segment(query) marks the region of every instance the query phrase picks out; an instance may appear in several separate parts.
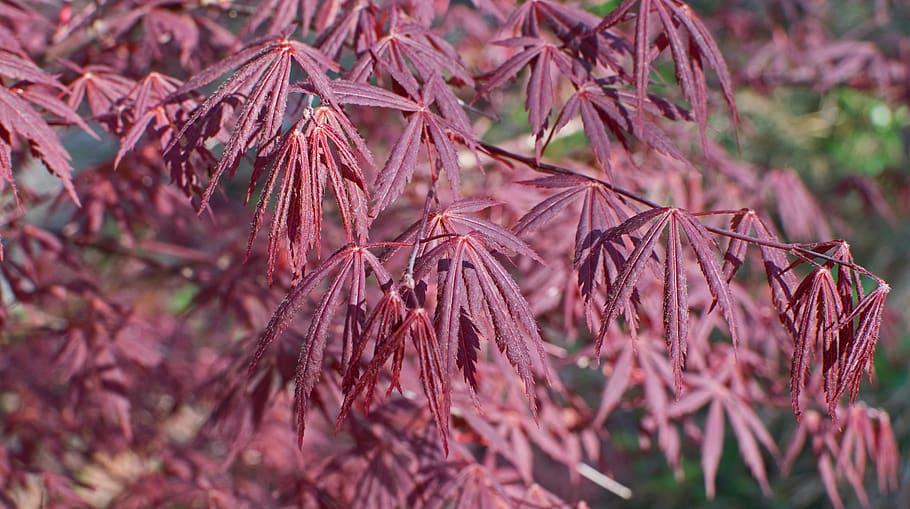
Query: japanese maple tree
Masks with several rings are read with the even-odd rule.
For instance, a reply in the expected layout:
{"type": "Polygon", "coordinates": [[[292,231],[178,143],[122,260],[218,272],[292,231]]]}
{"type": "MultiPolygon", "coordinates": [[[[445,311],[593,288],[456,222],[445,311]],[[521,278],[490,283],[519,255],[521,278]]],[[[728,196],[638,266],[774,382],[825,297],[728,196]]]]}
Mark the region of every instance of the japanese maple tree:
{"type": "MultiPolygon", "coordinates": [[[[873,470],[882,491],[894,490],[901,465],[889,414],[861,401],[861,388],[889,319],[889,284],[855,259],[840,229],[794,171],[740,161],[749,128],[737,105],[737,89],[746,86],[770,94],[781,86],[869,90],[896,104],[910,97],[908,62],[871,42],[826,33],[821,2],[780,0],[701,10],[702,2],[670,0],[595,2],[488,0],[1,0],[0,5],[0,260],[0,416],[0,505],[139,507],[586,507],[600,500],[635,497],[638,481],[623,457],[649,454],[653,444],[678,477],[688,454],[700,463],[707,498],[725,493],[717,481],[724,450],[733,450],[764,493],[805,454],[835,507],[843,507],[848,484],[861,504],[869,504],[867,470],[873,470]],[[739,44],[721,44],[722,31],[744,36],[739,44]],[[638,448],[617,439],[623,432],[638,435],[638,448]],[[818,32],[808,42],[797,40],[807,26],[818,32]]],[[[881,215],[892,214],[880,189],[868,178],[849,181],[881,215]]],[[[876,20],[888,19],[887,2],[876,2],[876,20]]]]}

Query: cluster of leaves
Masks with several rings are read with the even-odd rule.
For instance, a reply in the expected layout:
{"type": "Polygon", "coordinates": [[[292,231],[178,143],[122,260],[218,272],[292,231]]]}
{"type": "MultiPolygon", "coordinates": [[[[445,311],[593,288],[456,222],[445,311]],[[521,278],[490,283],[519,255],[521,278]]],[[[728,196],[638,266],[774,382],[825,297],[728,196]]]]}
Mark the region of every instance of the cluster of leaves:
{"type": "Polygon", "coordinates": [[[3,208],[2,313],[0,503],[23,506],[32,494],[64,504],[381,507],[585,506],[593,484],[625,498],[631,491],[609,475],[635,480],[611,461],[613,414],[635,415],[643,450],[655,441],[672,469],[681,472],[684,432],[700,447],[707,497],[714,497],[728,421],[744,463],[765,493],[770,491],[766,463],[771,455],[788,470],[808,442],[830,499],[842,506],[837,477],[844,477],[864,503],[866,460],[872,458],[883,491],[896,485],[897,449],[888,414],[855,401],[883,327],[889,285],[854,261],[847,242],[827,239],[831,228],[795,172],[751,167],[732,159],[711,139],[710,108],[720,101],[739,127],[733,87],[742,81],[851,85],[864,68],[875,68],[881,87],[896,88],[907,71],[874,48],[831,42],[814,76],[761,56],[732,72],[712,34],[711,23],[682,0],[623,0],[602,17],[557,0],[476,0],[470,5],[404,0],[143,1],[43,1],[35,5],[13,0],[0,5],[0,190],[11,197],[3,208]],[[483,129],[512,95],[523,98],[530,138],[527,145],[486,142],[483,129]],[[57,124],[119,142],[119,148],[75,173],[57,124]],[[788,387],[798,430],[784,457],[762,418],[785,407],[788,387]],[[584,134],[590,148],[576,160],[546,161],[546,152],[573,130],[584,134]],[[603,375],[599,402],[575,376],[579,369],[603,375]],[[63,185],[33,184],[31,160],[41,162],[63,185]],[[672,63],[676,86],[661,79],[665,59],[672,63]],[[231,178],[245,178],[245,192],[232,188],[231,178]]]}

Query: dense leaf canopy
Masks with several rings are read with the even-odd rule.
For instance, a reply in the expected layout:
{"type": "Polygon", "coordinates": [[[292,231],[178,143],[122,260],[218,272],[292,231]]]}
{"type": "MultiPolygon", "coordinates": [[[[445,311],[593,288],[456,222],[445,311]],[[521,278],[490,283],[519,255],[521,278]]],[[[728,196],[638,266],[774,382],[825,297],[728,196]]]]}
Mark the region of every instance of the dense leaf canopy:
{"type": "MultiPolygon", "coordinates": [[[[866,465],[871,463],[883,492],[897,485],[898,452],[888,413],[856,400],[888,318],[888,283],[856,261],[846,240],[830,240],[842,222],[830,219],[796,172],[738,161],[749,128],[736,104],[739,86],[772,94],[777,86],[866,89],[895,104],[910,98],[907,58],[870,42],[823,33],[799,42],[801,30],[823,23],[822,1],[737,2],[700,13],[701,1],[625,0],[594,7],[553,0],[325,0],[41,0],[0,3],[0,189],[3,193],[0,340],[0,504],[25,507],[35,499],[54,506],[377,507],[584,507],[603,496],[593,484],[628,499],[639,481],[617,455],[621,427],[638,434],[642,450],[654,444],[680,477],[686,453],[700,455],[706,496],[724,494],[718,478],[726,437],[761,490],[771,494],[770,464],[786,474],[806,449],[833,505],[843,507],[841,479],[867,504],[866,465]],[[580,151],[561,148],[572,136],[584,139],[580,151]],[[724,48],[718,33],[744,40],[724,48]]],[[[849,180],[883,216],[894,216],[873,180],[849,180]]],[[[877,2],[876,19],[885,24],[888,2],[877,2]]]]}

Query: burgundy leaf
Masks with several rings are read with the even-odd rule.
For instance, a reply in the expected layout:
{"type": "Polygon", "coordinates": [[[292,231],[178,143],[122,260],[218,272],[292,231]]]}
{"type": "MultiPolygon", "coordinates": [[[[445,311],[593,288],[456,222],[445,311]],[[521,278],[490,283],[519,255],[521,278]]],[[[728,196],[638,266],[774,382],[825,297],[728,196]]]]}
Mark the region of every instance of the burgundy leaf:
{"type": "MultiPolygon", "coordinates": [[[[620,273],[610,287],[603,313],[604,319],[595,343],[595,355],[599,356],[609,326],[617,316],[622,306],[627,302],[633,291],[649,258],[654,250],[659,236],[664,227],[670,219],[673,213],[672,209],[663,209],[630,255],[620,273]]],[[[633,231],[642,226],[640,216],[635,216],[619,227],[617,231],[633,231]]],[[[648,217],[643,220],[651,219],[648,217]]]]}
{"type": "Polygon", "coordinates": [[[674,375],[677,398],[681,393],[683,386],[682,372],[684,368],[687,350],[688,322],[688,298],[685,268],[682,264],[682,250],[678,225],[676,221],[671,221],[669,225],[669,238],[666,255],[664,279],[664,323],[666,334],[667,346],[674,375]]]}

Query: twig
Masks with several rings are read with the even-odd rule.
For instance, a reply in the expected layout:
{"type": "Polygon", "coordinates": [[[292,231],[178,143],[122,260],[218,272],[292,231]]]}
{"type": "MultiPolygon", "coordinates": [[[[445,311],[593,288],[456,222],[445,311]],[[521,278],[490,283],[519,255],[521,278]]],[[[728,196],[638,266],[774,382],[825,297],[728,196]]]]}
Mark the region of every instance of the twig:
{"type": "Polygon", "coordinates": [[[632,495],[631,489],[622,484],[589,465],[583,462],[579,462],[576,467],[577,471],[584,477],[606,490],[614,494],[623,499],[629,500],[632,495]]]}
{"type": "MultiPolygon", "coordinates": [[[[479,146],[486,152],[493,157],[497,156],[519,162],[536,171],[553,175],[560,175],[578,177],[600,185],[619,195],[651,208],[665,208],[664,206],[628,190],[613,185],[603,180],[571,170],[567,168],[539,161],[532,157],[524,156],[485,142],[480,142],[479,146]]],[[[880,279],[866,269],[852,262],[848,262],[804,247],[795,243],[784,243],[750,236],[715,227],[705,225],[705,229],[712,233],[730,238],[741,240],[754,244],[795,253],[805,256],[823,259],[828,262],[847,267],[870,277],[881,283],[880,279]]]]}

